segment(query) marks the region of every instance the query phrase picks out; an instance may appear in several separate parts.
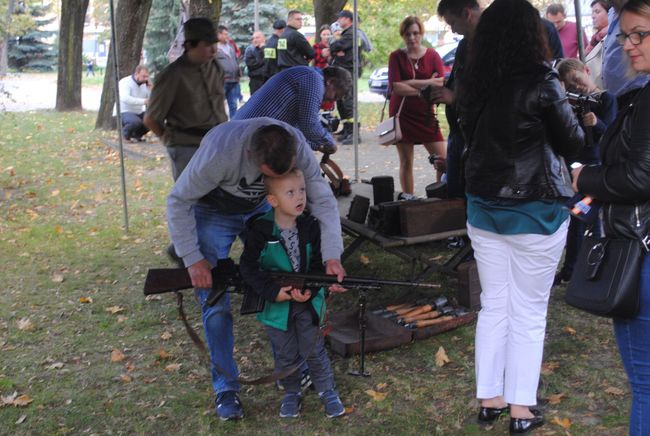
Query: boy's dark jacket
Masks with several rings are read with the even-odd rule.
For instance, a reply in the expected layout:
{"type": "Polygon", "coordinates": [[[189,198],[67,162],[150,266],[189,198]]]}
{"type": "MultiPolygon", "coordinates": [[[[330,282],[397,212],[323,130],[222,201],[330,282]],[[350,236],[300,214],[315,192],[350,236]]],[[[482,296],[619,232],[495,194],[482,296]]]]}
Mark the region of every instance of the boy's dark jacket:
{"type": "MultiPolygon", "coordinates": [[[[292,271],[291,263],[286,250],[281,241],[280,230],[274,220],[274,210],[270,211],[264,214],[253,217],[249,220],[245,247],[240,260],[240,272],[244,281],[266,300],[263,311],[256,316],[262,323],[281,330],[287,330],[291,301],[277,303],[275,302],[281,286],[269,277],[268,271],[292,271]]],[[[298,232],[300,255],[300,272],[305,273],[309,272],[320,273],[324,272],[320,250],[320,230],[318,221],[313,217],[303,214],[298,217],[296,223],[298,232]]],[[[313,296],[310,301],[314,314],[315,322],[323,319],[325,311],[325,301],[324,290],[320,289],[317,293],[312,289],[313,296]]]]}

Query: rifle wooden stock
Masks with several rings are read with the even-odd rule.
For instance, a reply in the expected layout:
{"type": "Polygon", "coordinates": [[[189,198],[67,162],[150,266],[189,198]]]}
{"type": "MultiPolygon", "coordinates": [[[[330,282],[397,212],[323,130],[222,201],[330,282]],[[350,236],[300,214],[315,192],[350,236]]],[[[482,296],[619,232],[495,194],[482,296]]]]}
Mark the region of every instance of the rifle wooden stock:
{"type": "Polygon", "coordinates": [[[419,315],[424,313],[429,312],[434,310],[434,306],[428,304],[426,305],[419,306],[403,314],[404,317],[410,317],[419,315]]]}
{"type": "Polygon", "coordinates": [[[394,311],[400,309],[413,306],[409,303],[401,303],[403,304],[392,305],[386,306],[385,310],[388,311],[394,311]]]}
{"type": "Polygon", "coordinates": [[[416,321],[411,324],[411,328],[421,328],[430,326],[445,322],[451,320],[455,318],[454,316],[442,316],[434,319],[422,320],[420,320],[416,321]]]}
{"type": "Polygon", "coordinates": [[[420,320],[433,319],[438,317],[442,314],[436,310],[432,311],[413,316],[405,317],[401,319],[401,322],[405,324],[420,320]]]}

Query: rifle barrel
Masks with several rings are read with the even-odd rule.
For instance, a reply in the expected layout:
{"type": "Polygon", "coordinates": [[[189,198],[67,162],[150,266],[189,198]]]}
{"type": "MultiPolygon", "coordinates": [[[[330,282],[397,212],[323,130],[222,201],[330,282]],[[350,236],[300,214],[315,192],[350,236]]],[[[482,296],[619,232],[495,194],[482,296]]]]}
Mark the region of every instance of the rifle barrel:
{"type": "MultiPolygon", "coordinates": [[[[360,285],[368,285],[373,287],[390,286],[403,286],[427,288],[440,288],[440,284],[422,283],[394,280],[387,280],[363,277],[345,277],[339,285],[352,287],[360,285]]],[[[332,284],[339,283],[335,275],[311,274],[307,274],[287,272],[272,272],[271,276],[278,279],[287,278],[302,280],[312,283],[316,282],[328,284],[332,284]]]]}

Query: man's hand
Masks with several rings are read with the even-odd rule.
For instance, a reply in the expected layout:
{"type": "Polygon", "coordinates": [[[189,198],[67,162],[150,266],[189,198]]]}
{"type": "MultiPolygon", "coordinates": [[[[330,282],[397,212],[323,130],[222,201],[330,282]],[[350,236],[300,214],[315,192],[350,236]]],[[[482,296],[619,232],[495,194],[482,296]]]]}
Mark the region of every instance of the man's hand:
{"type": "Polygon", "coordinates": [[[196,288],[212,288],[212,275],[211,271],[212,267],[206,259],[203,259],[188,267],[188,272],[192,281],[192,285],[196,288]]]}
{"type": "Polygon", "coordinates": [[[577,184],[579,176],[584,166],[579,166],[581,167],[576,168],[571,171],[572,181],[572,188],[574,192],[578,192],[578,186],[577,184]]]}
{"type": "Polygon", "coordinates": [[[432,103],[437,104],[442,103],[446,105],[453,104],[454,100],[454,93],[450,89],[440,86],[434,86],[430,93],[431,99],[432,99],[432,103]]]}
{"type": "MultiPolygon", "coordinates": [[[[336,275],[339,282],[343,281],[346,274],[346,272],[342,265],[338,259],[330,259],[325,262],[327,275],[336,275]]],[[[329,291],[333,293],[337,293],[346,292],[347,289],[338,284],[334,284],[329,287],[329,291]]]]}

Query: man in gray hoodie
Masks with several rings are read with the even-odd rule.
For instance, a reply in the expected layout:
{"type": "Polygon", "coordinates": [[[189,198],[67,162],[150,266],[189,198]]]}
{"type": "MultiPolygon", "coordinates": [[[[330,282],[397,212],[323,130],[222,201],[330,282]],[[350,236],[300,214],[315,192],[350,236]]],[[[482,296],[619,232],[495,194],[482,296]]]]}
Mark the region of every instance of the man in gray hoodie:
{"type": "Polygon", "coordinates": [[[211,269],[219,259],[228,258],[232,244],[237,236],[244,237],[245,224],[248,218],[271,209],[265,199],[263,178],[283,175],[293,168],[301,169],[305,178],[309,211],[319,220],[321,231],[321,252],[327,274],[337,275],[340,282],[346,273],[340,262],[343,247],[337,203],[330,188],[320,173],[319,163],[300,131],[283,122],[269,118],[254,118],[220,124],[205,135],[197,152],[177,181],[168,198],[167,209],[170,234],[177,253],[183,259],[197,292],[202,309],[203,324],[212,362],[212,381],[216,396],[216,412],[221,420],[243,418],[243,410],[237,394],[240,388],[237,381],[238,371],[233,356],[234,339],[229,294],[225,294],[213,307],[206,303],[212,284],[211,269]]]}

